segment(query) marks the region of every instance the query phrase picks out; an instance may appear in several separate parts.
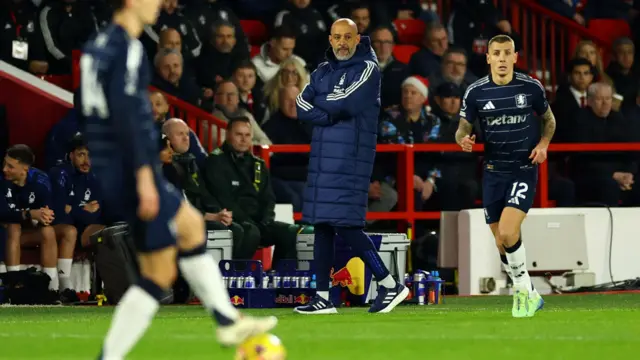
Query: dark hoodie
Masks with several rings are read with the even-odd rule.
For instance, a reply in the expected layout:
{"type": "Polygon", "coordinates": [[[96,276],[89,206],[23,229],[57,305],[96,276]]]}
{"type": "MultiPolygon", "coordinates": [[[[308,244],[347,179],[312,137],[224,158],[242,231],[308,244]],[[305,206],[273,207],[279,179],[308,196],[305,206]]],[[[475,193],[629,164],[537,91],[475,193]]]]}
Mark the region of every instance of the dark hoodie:
{"type": "Polygon", "coordinates": [[[325,47],[317,45],[326,43],[329,31],[323,18],[322,14],[310,5],[305,8],[301,9],[289,3],[286,8],[277,14],[275,20],[274,27],[282,26],[286,26],[292,29],[296,32],[296,45],[294,53],[304,59],[308,68],[312,69],[319,63],[323,56],[325,47]]]}

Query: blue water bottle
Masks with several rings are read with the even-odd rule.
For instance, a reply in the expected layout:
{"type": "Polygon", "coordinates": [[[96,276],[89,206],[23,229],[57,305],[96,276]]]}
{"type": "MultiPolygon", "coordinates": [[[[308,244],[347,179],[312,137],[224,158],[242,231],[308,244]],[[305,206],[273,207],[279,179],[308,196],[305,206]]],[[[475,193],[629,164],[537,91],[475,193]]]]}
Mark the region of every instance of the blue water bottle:
{"type": "Polygon", "coordinates": [[[310,288],[312,289],[316,289],[316,276],[314,273],[311,278],[310,284],[310,288]]]}
{"type": "Polygon", "coordinates": [[[435,295],[434,300],[434,304],[438,304],[442,301],[440,301],[441,291],[441,279],[439,275],[439,271],[435,271],[434,274],[434,289],[435,295]]]}

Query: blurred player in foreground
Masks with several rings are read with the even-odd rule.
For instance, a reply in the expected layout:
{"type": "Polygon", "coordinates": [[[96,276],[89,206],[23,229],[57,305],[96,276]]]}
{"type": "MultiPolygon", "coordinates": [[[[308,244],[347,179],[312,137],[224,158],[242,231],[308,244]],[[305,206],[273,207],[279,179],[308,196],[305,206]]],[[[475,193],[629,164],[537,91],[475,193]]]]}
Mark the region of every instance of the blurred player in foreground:
{"type": "Polygon", "coordinates": [[[314,225],[314,258],[317,276],[317,294],[309,304],[295,308],[295,312],[302,314],[333,314],[338,312],[329,299],[329,279],[335,256],[334,239],[336,234],[342,238],[364,262],[373,274],[379,285],[377,298],[368,311],[374,313],[388,313],[408,296],[408,289],[392,277],[379,255],[372,241],[364,231],[368,192],[375,156],[378,121],[380,106],[380,73],[377,60],[368,37],[358,35],[356,24],[350,19],[339,19],[332,25],[329,40],[331,45],[326,54],[327,62],[321,63],[311,76],[311,81],[298,96],[296,100],[298,119],[313,126],[310,159],[303,206],[303,221],[314,225]]]}
{"type": "Polygon", "coordinates": [[[505,35],[497,35],[489,41],[487,59],[490,69],[490,74],[478,80],[467,89],[460,112],[461,119],[456,134],[456,141],[464,151],[470,152],[475,141],[475,135],[471,135],[474,123],[478,118],[485,141],[485,159],[483,181],[483,203],[486,221],[494,235],[504,268],[514,283],[512,316],[517,317],[531,317],[543,306],[544,301],[532,285],[527,269],[526,255],[520,232],[522,222],[533,203],[537,183],[538,165],[546,160],[548,147],[556,128],[556,121],[546,99],[545,91],[540,82],[527,75],[513,72],[517,57],[513,40],[505,35]],[[542,116],[542,121],[535,115],[542,116]]]}
{"type": "Polygon", "coordinates": [[[244,317],[231,305],[216,262],[205,250],[205,231],[203,217],[182,198],[181,194],[162,177],[158,154],[159,133],[155,125],[147,91],[150,75],[143,47],[138,39],[145,25],[153,24],[158,16],[161,0],[113,0],[114,14],[113,23],[84,46],[81,62],[81,101],[83,114],[86,118],[85,132],[93,159],[94,169],[105,194],[105,210],[129,223],[138,250],[141,276],[137,284],[130,287],[116,308],[111,326],[103,345],[101,359],[123,359],[144,334],[159,307],[159,301],[174,282],[177,272],[176,260],[182,274],[203,304],[218,324],[217,339],[222,345],[235,345],[252,336],[271,330],[277,324],[277,319],[244,317]]]}

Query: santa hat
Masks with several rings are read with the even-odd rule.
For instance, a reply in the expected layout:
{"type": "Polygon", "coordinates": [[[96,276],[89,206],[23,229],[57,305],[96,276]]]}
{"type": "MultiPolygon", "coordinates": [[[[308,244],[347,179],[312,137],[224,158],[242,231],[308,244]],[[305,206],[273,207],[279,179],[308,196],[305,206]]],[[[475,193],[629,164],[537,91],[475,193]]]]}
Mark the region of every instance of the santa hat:
{"type": "Polygon", "coordinates": [[[421,76],[414,75],[407,78],[403,81],[402,86],[403,87],[407,85],[411,85],[415,87],[424,97],[428,99],[428,89],[429,83],[428,79],[425,78],[421,76]]]}

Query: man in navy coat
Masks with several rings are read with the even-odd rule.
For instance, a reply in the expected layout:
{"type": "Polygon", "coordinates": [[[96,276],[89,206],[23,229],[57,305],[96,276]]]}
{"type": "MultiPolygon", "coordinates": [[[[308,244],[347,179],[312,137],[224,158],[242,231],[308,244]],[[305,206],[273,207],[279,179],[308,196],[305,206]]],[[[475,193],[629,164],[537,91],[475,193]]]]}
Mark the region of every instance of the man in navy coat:
{"type": "Polygon", "coordinates": [[[316,263],[317,294],[308,305],[295,308],[295,312],[303,314],[333,314],[338,312],[329,299],[329,273],[334,261],[334,238],[336,234],[346,241],[373,273],[380,286],[377,297],[369,312],[389,312],[408,296],[409,290],[403,285],[395,281],[382,261],[372,241],[364,232],[369,185],[375,156],[378,118],[380,107],[380,73],[377,60],[368,37],[358,35],[356,23],[348,19],[339,19],[332,26],[329,41],[331,45],[326,54],[327,61],[320,64],[312,74],[310,82],[296,99],[298,119],[311,124],[313,128],[308,174],[303,203],[303,221],[315,225],[315,238],[314,259],[316,263]]]}

